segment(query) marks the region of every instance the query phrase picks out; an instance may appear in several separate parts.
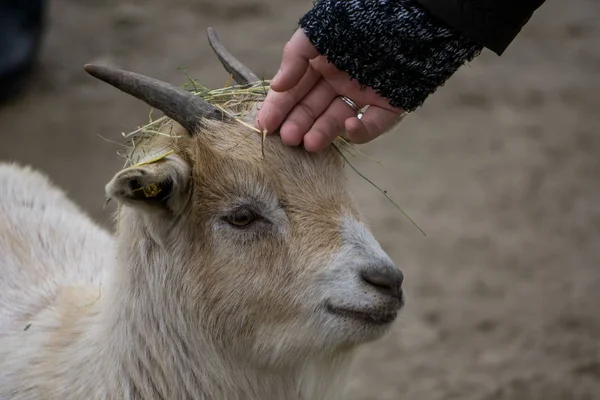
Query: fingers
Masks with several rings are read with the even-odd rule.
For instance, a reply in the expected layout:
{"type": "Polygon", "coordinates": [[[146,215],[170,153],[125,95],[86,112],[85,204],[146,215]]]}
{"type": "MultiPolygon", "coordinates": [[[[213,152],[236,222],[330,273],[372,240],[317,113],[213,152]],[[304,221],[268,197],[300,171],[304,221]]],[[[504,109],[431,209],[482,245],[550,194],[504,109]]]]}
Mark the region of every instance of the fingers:
{"type": "Polygon", "coordinates": [[[276,131],[294,107],[314,86],[319,80],[320,74],[312,68],[309,68],[297,86],[285,92],[279,92],[269,91],[258,113],[256,125],[261,130],[267,129],[268,134],[276,131]]]}
{"type": "Polygon", "coordinates": [[[371,141],[392,128],[403,114],[404,110],[392,111],[375,106],[369,106],[360,120],[356,117],[348,119],[345,123],[346,135],[351,142],[359,144],[363,144],[371,141]]]}
{"type": "Polygon", "coordinates": [[[304,146],[308,151],[315,152],[319,152],[323,150],[333,142],[336,137],[343,133],[345,121],[350,118],[356,117],[356,112],[340,99],[336,98],[327,109],[315,122],[311,128],[304,137],[304,146]]]}
{"type": "Polygon", "coordinates": [[[280,135],[284,144],[291,146],[297,146],[302,142],[304,135],[308,132],[315,122],[328,108],[336,96],[336,92],[326,80],[321,79],[311,90],[291,111],[280,129],[280,135]]]}
{"type": "Polygon", "coordinates": [[[318,52],[303,31],[299,28],[285,46],[279,72],[271,81],[269,91],[258,113],[256,123],[257,128],[273,133],[281,126],[280,133],[284,143],[291,146],[296,146],[303,142],[308,151],[317,152],[323,150],[340,134],[346,129],[347,138],[356,143],[367,143],[380,135],[395,125],[402,110],[386,107],[387,102],[372,90],[363,90],[357,82],[348,79],[347,74],[330,65],[318,52]],[[361,119],[357,119],[355,111],[340,99],[335,99],[338,93],[348,94],[355,101],[371,105],[361,119]]]}
{"type": "Polygon", "coordinates": [[[309,60],[318,57],[319,53],[302,30],[298,29],[284,47],[281,65],[279,71],[271,81],[270,88],[277,92],[284,92],[292,88],[299,83],[309,67],[309,60]]]}

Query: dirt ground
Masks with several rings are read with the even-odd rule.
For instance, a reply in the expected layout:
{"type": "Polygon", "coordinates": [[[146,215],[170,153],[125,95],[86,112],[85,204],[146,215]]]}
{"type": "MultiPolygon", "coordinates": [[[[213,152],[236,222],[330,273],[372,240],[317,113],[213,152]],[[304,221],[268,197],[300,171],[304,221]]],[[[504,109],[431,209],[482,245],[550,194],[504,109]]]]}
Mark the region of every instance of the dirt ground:
{"type": "MultiPolygon", "coordinates": [[[[361,149],[384,163],[384,168],[363,159],[354,163],[392,195],[429,234],[425,237],[403,219],[381,195],[360,179],[351,178],[357,195],[378,239],[405,272],[408,304],[394,331],[379,343],[366,347],[357,363],[347,399],[445,400],[575,400],[600,399],[600,248],[600,36],[600,2],[595,0],[547,1],[509,50],[500,58],[488,52],[463,69],[399,128],[361,149]]],[[[190,0],[106,1],[54,0],[40,69],[24,95],[0,109],[0,160],[14,160],[43,169],[100,223],[110,224],[110,211],[103,210],[104,186],[122,164],[114,145],[99,138],[98,134],[113,140],[146,120],[148,107],[85,75],[82,64],[94,62],[118,66],[179,84],[185,79],[178,67],[187,66],[190,74],[213,88],[223,84],[227,76],[210,50],[204,34],[207,26],[215,26],[227,47],[257,72],[268,78],[277,70],[282,47],[311,2],[303,0],[190,0]]]]}

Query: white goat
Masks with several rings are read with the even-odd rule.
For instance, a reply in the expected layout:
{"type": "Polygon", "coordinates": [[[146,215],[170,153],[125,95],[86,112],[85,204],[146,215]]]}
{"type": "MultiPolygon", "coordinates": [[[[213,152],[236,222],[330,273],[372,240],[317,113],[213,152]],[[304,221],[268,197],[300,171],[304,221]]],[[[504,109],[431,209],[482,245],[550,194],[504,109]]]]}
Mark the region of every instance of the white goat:
{"type": "MultiPolygon", "coordinates": [[[[116,238],[99,228],[43,176],[29,169],[6,164],[0,166],[0,400],[212,399],[233,400],[329,400],[343,397],[344,380],[357,346],[380,338],[389,329],[403,303],[402,276],[363,223],[346,187],[342,158],[333,148],[318,154],[284,146],[276,134],[266,138],[264,159],[260,156],[261,135],[249,135],[250,130],[183,89],[133,73],[96,66],[86,66],[87,72],[165,112],[182,137],[176,140],[157,135],[151,145],[167,146],[174,152],[160,161],[122,169],[106,187],[108,196],[120,204],[116,238]],[[154,185],[161,193],[148,198],[141,189],[154,185]]],[[[208,31],[211,44],[227,69],[241,83],[259,79],[221,47],[213,31],[208,31]]]]}

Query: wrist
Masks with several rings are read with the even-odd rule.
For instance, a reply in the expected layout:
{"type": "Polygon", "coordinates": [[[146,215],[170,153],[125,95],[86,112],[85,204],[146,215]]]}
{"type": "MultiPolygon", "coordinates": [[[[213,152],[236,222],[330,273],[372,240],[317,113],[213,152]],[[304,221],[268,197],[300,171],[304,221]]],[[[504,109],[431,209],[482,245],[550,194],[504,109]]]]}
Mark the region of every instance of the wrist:
{"type": "Polygon", "coordinates": [[[301,27],[318,51],[339,69],[346,72],[364,86],[370,87],[389,100],[390,105],[412,111],[422,105],[425,100],[466,62],[470,61],[480,53],[482,47],[460,33],[453,30],[431,15],[412,0],[319,0],[315,5],[300,21],[301,27]]]}

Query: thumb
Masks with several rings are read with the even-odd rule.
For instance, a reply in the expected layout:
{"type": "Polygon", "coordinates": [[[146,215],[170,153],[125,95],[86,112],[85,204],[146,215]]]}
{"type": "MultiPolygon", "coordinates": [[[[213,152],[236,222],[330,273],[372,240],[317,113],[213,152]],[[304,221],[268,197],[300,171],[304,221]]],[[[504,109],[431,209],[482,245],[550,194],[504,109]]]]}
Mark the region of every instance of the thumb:
{"type": "Polygon", "coordinates": [[[298,29],[284,47],[280,70],[272,80],[270,86],[275,92],[284,92],[292,88],[297,85],[308,69],[310,60],[319,56],[319,52],[312,44],[302,29],[298,29]]]}

